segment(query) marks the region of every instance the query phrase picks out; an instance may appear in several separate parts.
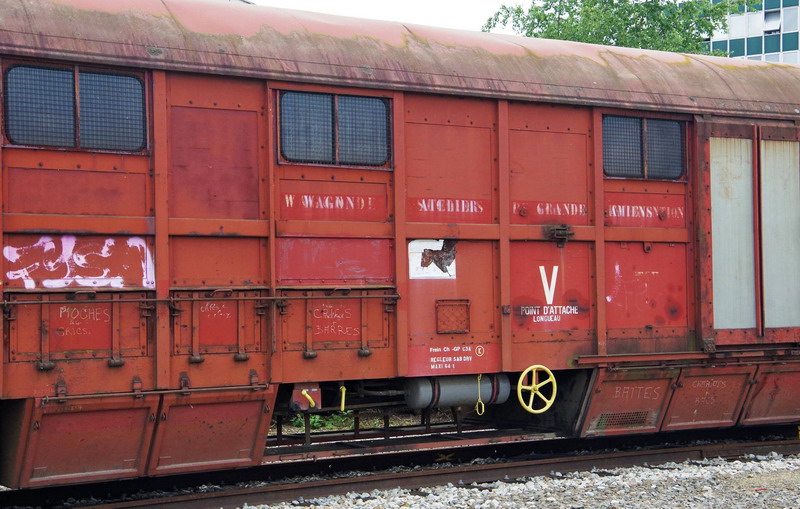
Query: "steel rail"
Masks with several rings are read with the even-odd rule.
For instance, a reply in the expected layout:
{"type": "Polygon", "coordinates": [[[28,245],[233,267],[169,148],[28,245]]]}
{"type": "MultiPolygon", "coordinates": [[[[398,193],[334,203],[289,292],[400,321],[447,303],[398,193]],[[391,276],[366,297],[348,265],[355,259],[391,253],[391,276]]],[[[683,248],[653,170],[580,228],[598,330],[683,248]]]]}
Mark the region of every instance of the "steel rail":
{"type": "Polygon", "coordinates": [[[527,477],[549,475],[554,471],[561,472],[587,471],[596,468],[611,468],[661,464],[669,462],[695,461],[718,457],[733,459],[749,454],[766,454],[773,452],[788,454],[800,454],[800,439],[763,442],[713,444],[575,456],[566,456],[478,465],[474,465],[399,473],[385,473],[352,478],[340,478],[299,483],[295,480],[287,484],[277,484],[253,488],[183,495],[162,499],[150,499],[108,504],[96,507],[119,509],[145,507],[201,509],[240,507],[244,505],[271,504],[290,501],[303,497],[306,501],[320,497],[356,492],[399,488],[412,489],[448,484],[463,485],[501,481],[510,482],[527,477]]]}

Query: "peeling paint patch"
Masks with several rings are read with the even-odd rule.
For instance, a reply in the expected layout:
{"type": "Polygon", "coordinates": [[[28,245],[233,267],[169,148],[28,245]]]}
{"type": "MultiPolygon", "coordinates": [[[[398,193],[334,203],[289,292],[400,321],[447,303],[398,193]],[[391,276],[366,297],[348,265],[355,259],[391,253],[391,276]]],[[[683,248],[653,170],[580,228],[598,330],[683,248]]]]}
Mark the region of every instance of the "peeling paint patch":
{"type": "Polygon", "coordinates": [[[449,239],[447,240],[416,240],[409,242],[409,279],[456,279],[456,240],[449,239]]]}

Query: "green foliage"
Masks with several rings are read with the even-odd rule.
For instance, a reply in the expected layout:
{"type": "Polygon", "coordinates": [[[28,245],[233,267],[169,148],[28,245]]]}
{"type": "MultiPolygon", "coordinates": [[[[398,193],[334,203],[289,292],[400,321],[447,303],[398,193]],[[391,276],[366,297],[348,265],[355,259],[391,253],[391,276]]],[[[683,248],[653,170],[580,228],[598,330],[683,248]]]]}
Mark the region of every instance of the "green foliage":
{"type": "Polygon", "coordinates": [[[503,5],[484,25],[483,30],[488,31],[498,26],[510,26],[517,34],[532,37],[567,40],[608,45],[691,53],[708,52],[703,43],[717,30],[727,30],[727,13],[740,12],[752,0],[722,0],[716,3],[708,0],[535,0],[528,9],[518,5],[503,5]]]}
{"type": "MultiPolygon", "coordinates": [[[[309,419],[310,428],[313,430],[332,430],[353,429],[353,417],[351,411],[339,412],[325,415],[319,414],[310,414],[309,419]]],[[[304,418],[302,413],[298,413],[293,416],[290,422],[291,425],[297,427],[304,427],[304,418]]]]}

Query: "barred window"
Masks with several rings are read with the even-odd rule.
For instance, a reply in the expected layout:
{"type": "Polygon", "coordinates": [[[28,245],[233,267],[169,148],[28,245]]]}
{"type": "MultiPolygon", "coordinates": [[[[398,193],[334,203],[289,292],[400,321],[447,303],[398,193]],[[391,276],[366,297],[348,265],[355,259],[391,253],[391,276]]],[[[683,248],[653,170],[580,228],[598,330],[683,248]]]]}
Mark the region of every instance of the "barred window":
{"type": "Polygon", "coordinates": [[[74,68],[43,67],[23,65],[16,65],[7,69],[5,75],[5,113],[7,138],[12,144],[127,151],[140,151],[146,147],[146,128],[144,86],[142,81],[134,75],[93,72],[74,68]]]}
{"type": "Polygon", "coordinates": [[[679,121],[618,116],[604,116],[603,121],[603,153],[604,175],[614,177],[676,180],[685,174],[685,146],[684,123],[679,121]]]}
{"type": "Polygon", "coordinates": [[[391,143],[388,101],[381,98],[315,93],[285,91],[280,94],[280,145],[281,157],[288,162],[295,162],[338,165],[349,165],[383,167],[389,164],[391,153],[391,143]]]}

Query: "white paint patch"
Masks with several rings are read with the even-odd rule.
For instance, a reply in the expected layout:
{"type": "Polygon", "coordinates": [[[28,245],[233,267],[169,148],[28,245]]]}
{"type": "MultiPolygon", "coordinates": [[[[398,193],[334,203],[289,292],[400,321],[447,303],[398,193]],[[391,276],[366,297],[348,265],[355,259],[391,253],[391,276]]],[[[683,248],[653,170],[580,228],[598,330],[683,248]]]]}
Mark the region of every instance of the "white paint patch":
{"type": "Polygon", "coordinates": [[[129,247],[138,249],[142,255],[142,272],[143,276],[142,281],[142,286],[145,288],[155,288],[154,260],[148,246],[144,240],[138,237],[132,237],[128,239],[127,244],[129,247]]]}
{"type": "Polygon", "coordinates": [[[117,247],[114,239],[106,238],[101,246],[97,246],[97,237],[90,238],[65,235],[55,240],[50,237],[43,236],[34,244],[19,247],[5,246],[3,250],[4,257],[11,263],[26,265],[6,272],[6,277],[10,280],[22,280],[25,289],[32,290],[37,288],[37,280],[42,288],[61,289],[72,286],[96,288],[125,288],[125,275],[119,272],[130,269],[114,258],[130,258],[132,249],[141,261],[142,288],[155,288],[155,282],[153,257],[144,239],[132,237],[127,240],[127,249],[117,247]],[[55,246],[60,243],[60,252],[55,246]],[[41,277],[44,275],[51,275],[54,277],[41,277]]]}

